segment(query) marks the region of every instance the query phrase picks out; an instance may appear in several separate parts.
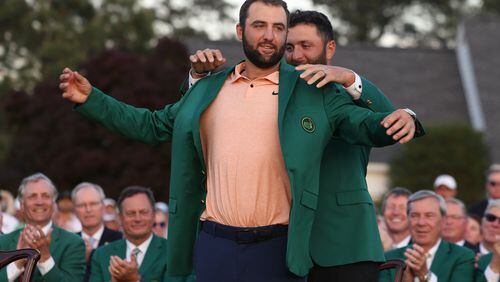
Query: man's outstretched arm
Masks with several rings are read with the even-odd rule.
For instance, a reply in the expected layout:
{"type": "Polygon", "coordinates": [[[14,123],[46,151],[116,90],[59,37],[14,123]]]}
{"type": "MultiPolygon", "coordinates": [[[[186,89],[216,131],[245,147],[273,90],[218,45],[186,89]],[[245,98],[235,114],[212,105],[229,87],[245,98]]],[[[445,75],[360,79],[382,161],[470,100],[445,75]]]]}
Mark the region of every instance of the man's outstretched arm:
{"type": "Polygon", "coordinates": [[[171,138],[175,117],[182,100],[174,104],[167,105],[164,109],[156,111],[152,111],[142,108],[137,108],[119,101],[105,94],[98,89],[92,86],[86,78],[77,72],[65,67],[60,77],[60,88],[63,92],[62,97],[76,104],[76,110],[86,117],[100,123],[109,129],[132,139],[147,143],[157,143],[170,140],[171,138]]]}

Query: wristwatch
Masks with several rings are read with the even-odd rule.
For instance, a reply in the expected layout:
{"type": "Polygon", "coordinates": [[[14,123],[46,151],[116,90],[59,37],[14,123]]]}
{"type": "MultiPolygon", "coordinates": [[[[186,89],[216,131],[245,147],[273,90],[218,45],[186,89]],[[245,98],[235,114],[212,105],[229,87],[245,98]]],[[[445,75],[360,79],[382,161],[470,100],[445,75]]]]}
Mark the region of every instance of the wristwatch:
{"type": "Polygon", "coordinates": [[[419,278],[420,282],[429,282],[430,280],[431,274],[430,270],[424,275],[423,279],[424,280],[420,279],[419,278]]]}
{"type": "Polygon", "coordinates": [[[402,109],[409,114],[415,121],[416,118],[416,113],[410,109],[408,108],[404,108],[406,109],[402,109]]]}

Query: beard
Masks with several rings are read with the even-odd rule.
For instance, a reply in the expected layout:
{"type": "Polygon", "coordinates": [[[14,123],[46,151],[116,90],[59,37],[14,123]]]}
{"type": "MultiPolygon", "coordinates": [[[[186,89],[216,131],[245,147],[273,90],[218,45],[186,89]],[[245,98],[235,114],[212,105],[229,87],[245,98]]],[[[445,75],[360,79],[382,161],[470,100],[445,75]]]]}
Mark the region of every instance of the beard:
{"type": "Polygon", "coordinates": [[[288,63],[294,66],[296,66],[304,64],[316,64],[327,65],[328,63],[326,52],[326,45],[324,49],[323,47],[322,53],[317,57],[309,60],[305,62],[294,61],[293,59],[288,63]]]}
{"type": "Polygon", "coordinates": [[[285,50],[284,45],[280,46],[279,48],[271,42],[258,43],[257,48],[253,48],[247,40],[244,31],[243,33],[243,41],[242,39],[243,45],[244,53],[247,59],[256,66],[263,69],[271,68],[272,67],[279,63],[284,54],[285,50]],[[272,45],[275,51],[269,58],[266,58],[262,55],[261,55],[257,49],[261,44],[272,45]]]}

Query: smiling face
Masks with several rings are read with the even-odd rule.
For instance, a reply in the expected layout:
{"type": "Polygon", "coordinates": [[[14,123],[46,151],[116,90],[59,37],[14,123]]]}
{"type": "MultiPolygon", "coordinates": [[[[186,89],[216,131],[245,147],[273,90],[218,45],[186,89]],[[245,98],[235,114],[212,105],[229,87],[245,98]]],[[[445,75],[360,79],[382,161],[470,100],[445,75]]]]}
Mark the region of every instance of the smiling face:
{"type": "Polygon", "coordinates": [[[333,56],[336,48],[335,43],[333,40],[326,42],[320,35],[316,26],[312,24],[298,24],[289,29],[286,46],[285,56],[288,63],[295,66],[303,64],[322,64],[327,65],[330,60],[333,56]]]}
{"type": "Polygon", "coordinates": [[[50,185],[47,181],[43,179],[27,183],[23,191],[23,196],[21,202],[21,208],[24,213],[24,217],[27,223],[33,224],[39,226],[44,226],[49,223],[54,212],[55,205],[54,192],[50,185]]]}
{"type": "Polygon", "coordinates": [[[500,207],[492,207],[486,211],[484,216],[482,220],[482,228],[483,240],[490,244],[494,244],[497,240],[500,240],[500,207]],[[490,214],[492,217],[492,221],[488,220],[489,216],[490,214]]]}
{"type": "Polygon", "coordinates": [[[243,41],[244,52],[249,62],[262,69],[267,69],[272,67],[279,63],[284,53],[284,48],[287,32],[287,16],[283,7],[279,6],[270,5],[260,2],[255,2],[249,7],[247,16],[244,27],[239,24],[237,26],[237,35],[239,39],[243,41]]]}
{"type": "Polygon", "coordinates": [[[438,200],[432,197],[427,197],[411,203],[409,215],[410,229],[411,236],[415,243],[416,243],[428,250],[439,240],[442,228],[443,221],[443,217],[440,211],[439,202],[438,200]]]}
{"type": "Polygon", "coordinates": [[[120,216],[125,237],[131,241],[139,241],[147,239],[151,235],[154,222],[155,219],[153,207],[148,198],[144,193],[139,193],[127,198],[123,200],[120,216]]]}
{"type": "Polygon", "coordinates": [[[387,198],[385,208],[383,212],[384,219],[388,229],[390,233],[400,233],[404,232],[408,230],[409,226],[407,215],[407,200],[408,200],[407,196],[396,196],[392,195],[387,198]]]}

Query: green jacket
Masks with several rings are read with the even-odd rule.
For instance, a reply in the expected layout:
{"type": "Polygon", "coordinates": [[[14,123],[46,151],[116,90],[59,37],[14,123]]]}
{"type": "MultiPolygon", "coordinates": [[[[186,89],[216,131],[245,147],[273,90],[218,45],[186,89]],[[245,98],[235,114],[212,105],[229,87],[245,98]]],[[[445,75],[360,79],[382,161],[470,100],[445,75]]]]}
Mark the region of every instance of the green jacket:
{"type": "MultiPolygon", "coordinates": [[[[311,236],[311,255],[315,263],[321,266],[332,266],[348,264],[363,261],[373,261],[380,262],[385,261],[383,248],[378,230],[374,205],[367,188],[366,179],[367,168],[371,147],[359,145],[352,145],[335,137],[328,144],[323,155],[321,166],[319,198],[311,236]]],[[[362,78],[363,88],[362,96],[356,103],[375,112],[384,112],[393,111],[394,107],[378,88],[368,81],[362,78]]]]}
{"type": "MultiPolygon", "coordinates": [[[[474,281],[474,253],[468,249],[443,240],[442,240],[438,248],[430,268],[431,272],[437,276],[439,282],[470,282],[474,281]]],[[[394,258],[405,260],[404,252],[408,246],[390,251],[385,254],[386,259],[396,259],[394,258]]],[[[381,273],[380,281],[394,281],[394,271],[385,271],[381,273]]]]}
{"type": "Polygon", "coordinates": [[[481,256],[478,262],[478,266],[476,270],[476,275],[475,282],[487,282],[487,280],[484,274],[484,273],[486,269],[490,263],[494,254],[490,253],[482,256],[481,256]]]}
{"type": "MultiPolygon", "coordinates": [[[[155,281],[165,281],[166,279],[167,262],[166,258],[167,250],[167,240],[154,235],[145,254],[144,259],[139,269],[142,280],[150,282],[155,281]]],[[[110,243],[104,246],[97,248],[92,256],[90,281],[95,282],[102,281],[102,282],[111,280],[111,276],[108,269],[110,262],[110,257],[115,255],[123,259],[126,259],[126,248],[127,248],[125,239],[121,239],[110,243]]]]}
{"type": "MultiPolygon", "coordinates": [[[[323,151],[335,132],[343,139],[351,143],[373,146],[381,146],[393,144],[393,139],[385,134],[385,130],[379,123],[389,113],[377,113],[355,106],[347,93],[339,85],[332,85],[318,89],[299,78],[299,72],[286,63],[281,63],[279,93],[278,120],[281,148],[291,184],[292,203],[288,235],[287,264],[290,270],[297,275],[305,276],[313,265],[310,255],[309,240],[318,199],[319,187],[319,173],[323,151]]],[[[193,270],[192,260],[194,244],[197,237],[199,218],[205,207],[206,186],[205,165],[201,146],[199,118],[201,114],[215,98],[227,77],[235,68],[231,68],[198,81],[179,102],[154,112],[144,109],[137,109],[119,102],[94,89],[87,102],[76,108],[83,114],[128,137],[150,143],[154,143],[172,139],[172,163],[170,188],[168,273],[172,280],[178,277],[180,281],[193,270]]]]}
{"type": "MultiPolygon", "coordinates": [[[[53,225],[50,247],[50,252],[55,264],[53,268],[48,272],[43,277],[35,265],[34,273],[32,281],[43,281],[52,282],[69,281],[73,282],[78,281],[83,281],[85,270],[85,246],[82,239],[76,235],[53,225]]],[[[0,237],[0,250],[16,250],[18,240],[22,230],[17,230],[13,232],[0,237]]],[[[6,266],[0,270],[0,281],[8,281],[7,278],[6,266]]]]}

